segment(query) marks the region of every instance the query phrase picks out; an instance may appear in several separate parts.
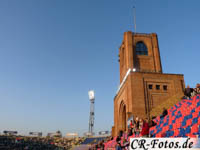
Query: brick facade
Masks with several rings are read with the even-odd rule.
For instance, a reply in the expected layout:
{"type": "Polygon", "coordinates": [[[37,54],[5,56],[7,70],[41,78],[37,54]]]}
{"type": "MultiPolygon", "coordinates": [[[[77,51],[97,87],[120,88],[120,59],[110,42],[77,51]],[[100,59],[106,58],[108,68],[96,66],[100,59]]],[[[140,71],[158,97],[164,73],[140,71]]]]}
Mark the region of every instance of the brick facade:
{"type": "Polygon", "coordinates": [[[157,106],[169,98],[177,93],[183,92],[185,87],[184,80],[184,76],[179,74],[170,74],[162,73],[162,68],[159,49],[157,36],[155,33],[149,34],[135,34],[131,32],[124,32],[124,38],[122,44],[119,49],[120,75],[120,87],[114,99],[114,125],[112,128],[112,132],[113,136],[116,136],[120,130],[127,130],[127,121],[129,117],[134,116],[138,116],[144,118],[149,118],[151,109],[157,106]],[[143,55],[137,52],[143,45],[138,46],[137,44],[139,42],[144,44],[148,54],[143,55]]]}

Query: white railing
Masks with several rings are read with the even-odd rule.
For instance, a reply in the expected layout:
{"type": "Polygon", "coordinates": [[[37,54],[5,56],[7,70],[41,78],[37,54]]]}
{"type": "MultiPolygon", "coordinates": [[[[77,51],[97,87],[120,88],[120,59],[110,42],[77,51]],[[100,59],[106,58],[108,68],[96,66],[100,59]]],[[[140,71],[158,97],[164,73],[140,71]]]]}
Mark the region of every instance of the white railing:
{"type": "Polygon", "coordinates": [[[127,78],[131,71],[130,67],[127,72],[120,85],[116,93],[116,96],[125,82],[127,78]]]}

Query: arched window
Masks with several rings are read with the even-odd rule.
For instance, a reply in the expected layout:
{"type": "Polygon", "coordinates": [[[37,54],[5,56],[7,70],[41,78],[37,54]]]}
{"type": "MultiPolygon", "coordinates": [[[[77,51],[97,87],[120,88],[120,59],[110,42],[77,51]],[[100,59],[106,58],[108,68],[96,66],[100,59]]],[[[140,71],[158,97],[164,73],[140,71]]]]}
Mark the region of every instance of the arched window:
{"type": "Polygon", "coordinates": [[[136,47],[136,54],[139,55],[148,55],[148,50],[145,44],[141,41],[139,42],[137,42],[136,47]]]}

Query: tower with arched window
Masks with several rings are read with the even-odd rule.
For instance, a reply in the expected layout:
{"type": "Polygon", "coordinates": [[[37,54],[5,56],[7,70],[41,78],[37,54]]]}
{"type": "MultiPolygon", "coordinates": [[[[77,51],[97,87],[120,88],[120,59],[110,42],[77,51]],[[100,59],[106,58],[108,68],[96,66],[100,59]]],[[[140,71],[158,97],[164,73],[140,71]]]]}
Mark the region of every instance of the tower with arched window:
{"type": "Polygon", "coordinates": [[[160,53],[157,34],[153,33],[149,34],[135,33],[129,31],[124,33],[123,41],[119,49],[119,57],[120,79],[120,85],[117,91],[116,95],[114,99],[114,125],[112,129],[112,132],[115,137],[120,130],[127,130],[127,121],[129,118],[138,116],[142,118],[150,118],[151,114],[150,115],[151,110],[164,102],[171,97],[183,92],[185,86],[184,81],[184,76],[181,74],[175,74],[163,73],[162,68],[160,53]]]}
{"type": "Polygon", "coordinates": [[[122,81],[124,77],[124,76],[129,68],[133,69],[138,72],[153,72],[162,73],[162,68],[159,50],[157,35],[155,33],[149,34],[137,34],[130,32],[125,32],[124,35],[124,39],[119,49],[120,72],[120,81],[122,81]]]}

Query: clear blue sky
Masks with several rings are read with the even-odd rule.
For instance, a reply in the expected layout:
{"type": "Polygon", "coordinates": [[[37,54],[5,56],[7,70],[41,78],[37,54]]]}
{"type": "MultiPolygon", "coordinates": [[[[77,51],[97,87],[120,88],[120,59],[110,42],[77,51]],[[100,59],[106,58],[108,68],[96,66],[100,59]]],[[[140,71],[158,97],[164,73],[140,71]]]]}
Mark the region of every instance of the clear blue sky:
{"type": "MultiPolygon", "coordinates": [[[[115,95],[119,81],[118,47],[120,46],[123,36],[123,32],[133,29],[133,19],[132,7],[135,0],[24,0],[0,0],[0,107],[0,133],[4,130],[17,130],[21,134],[26,134],[30,131],[54,132],[57,130],[61,130],[63,134],[70,132],[77,132],[82,133],[88,130],[89,109],[88,90],[93,88],[96,92],[95,115],[95,131],[110,130],[113,123],[113,99],[115,95]]],[[[164,73],[180,73],[185,75],[186,84],[193,86],[200,81],[200,71],[199,66],[200,50],[199,46],[200,40],[200,0],[136,0],[137,14],[137,31],[144,33],[157,32],[159,39],[159,45],[164,73]]]]}

